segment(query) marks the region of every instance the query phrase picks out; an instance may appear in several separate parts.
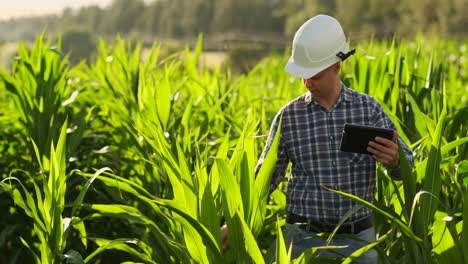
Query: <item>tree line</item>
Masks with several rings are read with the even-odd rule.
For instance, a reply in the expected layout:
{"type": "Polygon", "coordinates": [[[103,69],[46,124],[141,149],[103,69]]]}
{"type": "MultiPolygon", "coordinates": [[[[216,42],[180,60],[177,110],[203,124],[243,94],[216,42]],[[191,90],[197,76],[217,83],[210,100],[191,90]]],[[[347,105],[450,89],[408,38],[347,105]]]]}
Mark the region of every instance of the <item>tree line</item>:
{"type": "Polygon", "coordinates": [[[283,0],[155,0],[151,2],[140,0],[116,0],[108,7],[89,6],[78,9],[66,9],[59,15],[52,15],[40,17],[16,19],[0,22],[0,29],[3,34],[0,38],[4,41],[31,40],[46,27],[49,32],[62,33],[72,29],[78,29],[102,36],[113,36],[117,33],[126,36],[154,38],[184,38],[197,36],[201,31],[207,36],[231,32],[261,36],[265,34],[277,34],[281,36],[290,37],[303,22],[315,14],[323,13],[337,17],[341,22],[346,33],[357,40],[367,39],[371,36],[379,39],[391,37],[397,34],[401,37],[410,38],[420,32],[430,36],[446,38],[466,38],[468,34],[468,18],[465,14],[468,10],[467,0],[447,0],[443,2],[436,0],[283,0]]]}

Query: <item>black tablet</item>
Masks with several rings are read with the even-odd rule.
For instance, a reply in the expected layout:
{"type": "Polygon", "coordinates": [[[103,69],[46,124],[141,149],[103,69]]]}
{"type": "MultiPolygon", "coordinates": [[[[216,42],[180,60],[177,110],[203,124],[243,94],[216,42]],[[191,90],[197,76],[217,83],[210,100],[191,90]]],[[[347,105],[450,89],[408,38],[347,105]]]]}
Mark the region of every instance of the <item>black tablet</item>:
{"type": "Polygon", "coordinates": [[[341,151],[368,154],[372,154],[367,151],[369,141],[374,141],[375,137],[382,137],[387,139],[392,140],[393,134],[393,130],[384,128],[351,124],[345,124],[342,137],[340,148],[341,151]]]}

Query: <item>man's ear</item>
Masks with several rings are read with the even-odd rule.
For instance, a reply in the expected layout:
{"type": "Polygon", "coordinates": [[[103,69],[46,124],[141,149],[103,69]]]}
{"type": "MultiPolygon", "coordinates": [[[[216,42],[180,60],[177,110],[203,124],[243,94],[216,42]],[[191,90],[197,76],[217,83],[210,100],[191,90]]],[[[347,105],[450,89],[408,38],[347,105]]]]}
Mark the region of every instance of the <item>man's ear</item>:
{"type": "Polygon", "coordinates": [[[333,70],[337,73],[340,71],[341,67],[341,62],[337,62],[333,67],[333,70]]]}

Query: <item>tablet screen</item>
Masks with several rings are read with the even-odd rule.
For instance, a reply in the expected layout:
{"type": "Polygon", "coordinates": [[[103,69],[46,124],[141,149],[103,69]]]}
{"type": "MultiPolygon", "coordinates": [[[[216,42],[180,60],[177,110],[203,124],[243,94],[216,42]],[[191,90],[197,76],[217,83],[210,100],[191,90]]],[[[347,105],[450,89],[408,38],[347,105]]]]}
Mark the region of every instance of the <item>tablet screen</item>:
{"type": "Polygon", "coordinates": [[[367,151],[369,141],[374,141],[375,137],[382,137],[387,139],[392,140],[393,134],[393,130],[384,128],[351,124],[345,124],[343,131],[342,142],[341,140],[340,150],[346,152],[350,152],[368,154],[372,154],[367,151]]]}

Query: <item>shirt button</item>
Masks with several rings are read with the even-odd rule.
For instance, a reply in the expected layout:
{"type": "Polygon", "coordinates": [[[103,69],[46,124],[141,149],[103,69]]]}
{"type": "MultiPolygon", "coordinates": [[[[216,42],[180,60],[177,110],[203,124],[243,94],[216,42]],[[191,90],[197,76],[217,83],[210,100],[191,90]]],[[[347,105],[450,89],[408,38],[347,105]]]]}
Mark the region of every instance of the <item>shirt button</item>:
{"type": "Polygon", "coordinates": [[[330,136],[330,139],[333,140],[334,138],[334,136],[330,136]]]}
{"type": "Polygon", "coordinates": [[[332,161],[332,164],[335,165],[336,165],[336,161],[332,161]]]}

